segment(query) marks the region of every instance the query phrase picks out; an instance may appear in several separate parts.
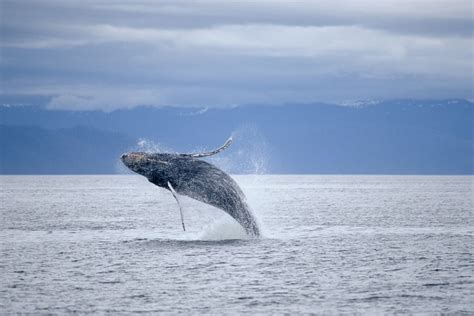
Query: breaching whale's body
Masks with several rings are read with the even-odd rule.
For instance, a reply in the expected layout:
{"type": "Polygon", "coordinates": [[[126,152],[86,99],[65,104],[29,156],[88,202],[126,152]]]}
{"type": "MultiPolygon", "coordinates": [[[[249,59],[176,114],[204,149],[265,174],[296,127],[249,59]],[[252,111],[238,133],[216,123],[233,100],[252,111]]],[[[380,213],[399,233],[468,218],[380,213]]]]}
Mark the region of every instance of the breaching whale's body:
{"type": "MultiPolygon", "coordinates": [[[[231,138],[224,146],[212,152],[199,154],[186,154],[152,153],[136,152],[124,154],[121,158],[123,162],[128,168],[137,173],[146,177],[151,183],[171,191],[175,197],[179,205],[179,200],[176,194],[187,196],[194,199],[211,205],[224,211],[234,218],[245,230],[249,236],[259,236],[260,232],[256,222],[246,202],[245,196],[237,184],[228,174],[211,164],[197,158],[213,155],[223,150],[231,144],[231,138]]],[[[183,229],[185,229],[184,222],[183,223],[183,229]]]]}

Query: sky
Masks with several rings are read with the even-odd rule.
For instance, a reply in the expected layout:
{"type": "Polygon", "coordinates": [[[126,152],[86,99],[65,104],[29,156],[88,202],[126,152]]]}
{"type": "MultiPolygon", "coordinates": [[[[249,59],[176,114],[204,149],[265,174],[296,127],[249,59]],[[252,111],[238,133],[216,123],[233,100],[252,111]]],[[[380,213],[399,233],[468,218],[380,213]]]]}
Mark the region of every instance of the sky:
{"type": "Polygon", "coordinates": [[[469,0],[393,0],[375,1],[363,0],[299,1],[259,0],[220,1],[208,0],[182,1],[49,0],[38,1],[0,0],[1,45],[0,58],[1,83],[0,104],[22,104],[41,103],[52,109],[85,110],[112,110],[140,105],[173,106],[230,107],[246,104],[275,104],[325,102],[337,103],[358,100],[418,98],[422,99],[473,98],[473,3],[469,0]]]}

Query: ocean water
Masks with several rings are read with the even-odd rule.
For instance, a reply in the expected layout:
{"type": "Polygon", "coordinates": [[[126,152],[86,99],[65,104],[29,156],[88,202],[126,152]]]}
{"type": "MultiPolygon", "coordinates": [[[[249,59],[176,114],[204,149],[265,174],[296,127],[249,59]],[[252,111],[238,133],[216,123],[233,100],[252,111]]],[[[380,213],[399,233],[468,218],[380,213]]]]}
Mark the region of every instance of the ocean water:
{"type": "Polygon", "coordinates": [[[445,312],[474,313],[474,176],[236,176],[264,232],[262,239],[248,239],[237,224],[224,212],[187,198],[183,198],[186,232],[182,231],[178,207],[170,192],[154,186],[139,176],[1,176],[0,235],[0,314],[19,313],[114,313],[147,312],[177,314],[294,313],[440,313],[445,312]]]}

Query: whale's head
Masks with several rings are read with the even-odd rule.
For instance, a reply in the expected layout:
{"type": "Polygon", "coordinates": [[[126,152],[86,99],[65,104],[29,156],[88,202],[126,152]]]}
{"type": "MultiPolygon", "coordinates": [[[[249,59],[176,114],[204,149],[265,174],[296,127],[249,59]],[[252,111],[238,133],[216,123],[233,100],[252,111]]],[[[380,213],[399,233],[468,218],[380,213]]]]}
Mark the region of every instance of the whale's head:
{"type": "Polygon", "coordinates": [[[143,176],[147,177],[150,181],[159,179],[163,181],[165,184],[174,164],[173,162],[176,155],[172,154],[164,153],[157,153],[135,152],[130,152],[122,155],[121,160],[127,168],[134,172],[143,176]]]}

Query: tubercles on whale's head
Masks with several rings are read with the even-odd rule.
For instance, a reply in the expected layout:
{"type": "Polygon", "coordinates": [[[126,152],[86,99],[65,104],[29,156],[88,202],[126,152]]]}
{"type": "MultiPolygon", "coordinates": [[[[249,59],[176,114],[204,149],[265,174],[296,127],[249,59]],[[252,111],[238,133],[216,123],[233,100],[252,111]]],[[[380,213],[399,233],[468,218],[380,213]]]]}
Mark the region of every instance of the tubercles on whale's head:
{"type": "Polygon", "coordinates": [[[154,174],[154,175],[158,174],[169,166],[171,162],[169,158],[166,154],[153,154],[142,152],[132,152],[128,153],[121,154],[121,160],[125,166],[134,172],[149,178],[154,174]]]}

